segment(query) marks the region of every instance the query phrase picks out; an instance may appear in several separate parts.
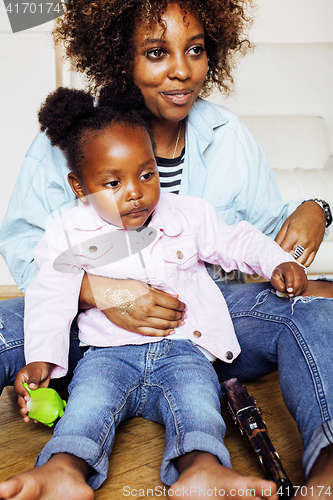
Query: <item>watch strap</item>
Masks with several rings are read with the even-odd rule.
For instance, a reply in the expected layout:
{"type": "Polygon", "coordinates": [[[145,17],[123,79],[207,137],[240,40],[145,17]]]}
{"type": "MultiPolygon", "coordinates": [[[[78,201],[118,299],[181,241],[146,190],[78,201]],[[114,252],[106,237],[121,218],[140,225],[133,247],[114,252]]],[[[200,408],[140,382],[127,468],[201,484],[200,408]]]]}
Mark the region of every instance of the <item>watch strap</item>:
{"type": "Polygon", "coordinates": [[[333,220],[332,215],[332,213],[329,204],[325,201],[320,199],[314,198],[316,199],[310,199],[305,201],[313,201],[317,203],[322,209],[324,212],[326,220],[326,228],[330,226],[331,225],[333,220]]]}

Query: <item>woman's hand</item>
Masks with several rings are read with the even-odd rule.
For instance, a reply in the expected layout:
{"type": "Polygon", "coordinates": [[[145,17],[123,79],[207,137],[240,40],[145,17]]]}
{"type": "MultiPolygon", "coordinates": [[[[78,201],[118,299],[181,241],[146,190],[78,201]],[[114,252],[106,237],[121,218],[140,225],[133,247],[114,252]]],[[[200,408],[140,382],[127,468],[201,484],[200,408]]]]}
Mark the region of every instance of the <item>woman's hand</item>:
{"type": "Polygon", "coordinates": [[[20,408],[20,414],[25,422],[29,422],[31,420],[27,415],[28,411],[26,402],[30,399],[28,391],[24,388],[23,384],[27,383],[30,389],[34,390],[40,387],[48,387],[50,381],[50,377],[54,364],[43,362],[33,362],[28,364],[19,371],[14,382],[14,387],[18,397],[18,404],[20,408]]]}
{"type": "Polygon", "coordinates": [[[134,280],[118,280],[95,276],[87,274],[83,279],[79,304],[80,308],[95,307],[101,310],[112,323],[126,330],[148,336],[158,336],[162,337],[168,335],[181,325],[186,317],[186,305],[175,296],[154,288],[142,282],[134,280]]]}
{"type": "Polygon", "coordinates": [[[305,252],[296,260],[300,263],[307,267],[312,263],[323,239],[325,231],[326,220],[325,215],[321,207],[316,202],[308,201],[298,207],[288,218],[283,224],[275,240],[285,251],[289,252],[294,256],[295,249],[299,245],[303,246],[305,252]]]}
{"type": "Polygon", "coordinates": [[[300,265],[295,262],[284,262],[275,268],[272,274],[271,281],[272,286],[278,291],[285,294],[289,297],[294,297],[303,293],[306,288],[307,282],[307,277],[304,269],[300,265]]]}

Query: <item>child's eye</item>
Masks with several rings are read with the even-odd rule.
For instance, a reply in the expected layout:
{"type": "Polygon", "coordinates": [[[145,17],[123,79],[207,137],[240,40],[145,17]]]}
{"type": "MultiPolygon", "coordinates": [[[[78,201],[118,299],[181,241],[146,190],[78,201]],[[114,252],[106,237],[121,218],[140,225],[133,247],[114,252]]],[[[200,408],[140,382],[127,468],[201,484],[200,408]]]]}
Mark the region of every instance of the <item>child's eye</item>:
{"type": "Polygon", "coordinates": [[[108,183],[106,184],[112,187],[117,187],[119,185],[119,181],[117,180],[113,180],[115,181],[111,181],[108,183]]]}
{"type": "Polygon", "coordinates": [[[147,180],[151,178],[154,174],[154,172],[150,172],[143,174],[141,177],[141,179],[147,180]]]}

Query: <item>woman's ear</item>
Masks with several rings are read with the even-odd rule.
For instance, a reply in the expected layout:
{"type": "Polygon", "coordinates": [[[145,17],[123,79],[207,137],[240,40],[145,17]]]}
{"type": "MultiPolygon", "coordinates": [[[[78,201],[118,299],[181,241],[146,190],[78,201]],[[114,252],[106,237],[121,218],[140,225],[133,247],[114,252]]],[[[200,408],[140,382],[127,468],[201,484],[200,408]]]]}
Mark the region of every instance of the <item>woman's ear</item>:
{"type": "Polygon", "coordinates": [[[82,203],[85,203],[87,200],[81,181],[78,178],[72,171],[68,175],[68,181],[75,195],[80,199],[82,203]]]}

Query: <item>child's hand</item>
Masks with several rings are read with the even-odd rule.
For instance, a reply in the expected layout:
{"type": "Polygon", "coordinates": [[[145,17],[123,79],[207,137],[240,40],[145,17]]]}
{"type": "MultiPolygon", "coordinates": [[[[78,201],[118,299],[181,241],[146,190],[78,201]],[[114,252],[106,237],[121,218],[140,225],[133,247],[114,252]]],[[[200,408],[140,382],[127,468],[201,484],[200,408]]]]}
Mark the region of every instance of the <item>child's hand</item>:
{"type": "Polygon", "coordinates": [[[27,383],[30,389],[36,389],[39,387],[48,387],[50,381],[50,377],[54,364],[43,362],[33,362],[28,364],[19,371],[14,382],[14,387],[18,397],[18,404],[20,408],[20,412],[22,417],[25,422],[31,421],[27,414],[28,410],[26,402],[30,399],[28,391],[24,388],[23,384],[27,383]]]}
{"type": "Polygon", "coordinates": [[[287,297],[293,297],[299,295],[303,293],[306,287],[307,283],[307,277],[304,269],[300,265],[295,262],[284,262],[275,268],[272,274],[271,283],[277,291],[286,293],[287,297]]]}

